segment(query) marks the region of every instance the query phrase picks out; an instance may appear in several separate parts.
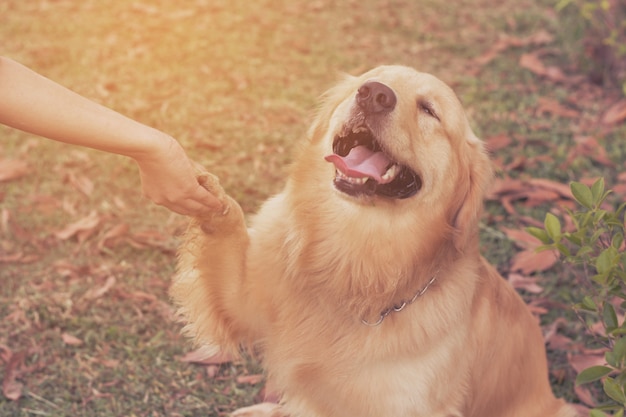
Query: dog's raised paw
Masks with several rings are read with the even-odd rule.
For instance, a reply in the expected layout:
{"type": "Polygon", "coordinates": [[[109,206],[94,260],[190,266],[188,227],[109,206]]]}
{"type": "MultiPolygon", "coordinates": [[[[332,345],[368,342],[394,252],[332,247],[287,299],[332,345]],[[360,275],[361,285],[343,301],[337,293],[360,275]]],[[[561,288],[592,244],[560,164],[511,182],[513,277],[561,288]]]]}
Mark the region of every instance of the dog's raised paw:
{"type": "Polygon", "coordinates": [[[207,172],[200,172],[197,176],[198,183],[216,197],[222,203],[222,210],[209,212],[195,218],[195,223],[199,225],[202,231],[206,234],[213,235],[221,231],[232,232],[237,224],[244,224],[243,215],[241,209],[235,200],[229,197],[220,184],[218,177],[207,172]]]}
{"type": "Polygon", "coordinates": [[[225,211],[221,214],[226,214],[228,211],[227,197],[226,193],[221,185],[220,186],[219,178],[216,176],[207,172],[202,172],[197,176],[197,180],[200,185],[206,189],[218,199],[222,203],[225,211]]]}

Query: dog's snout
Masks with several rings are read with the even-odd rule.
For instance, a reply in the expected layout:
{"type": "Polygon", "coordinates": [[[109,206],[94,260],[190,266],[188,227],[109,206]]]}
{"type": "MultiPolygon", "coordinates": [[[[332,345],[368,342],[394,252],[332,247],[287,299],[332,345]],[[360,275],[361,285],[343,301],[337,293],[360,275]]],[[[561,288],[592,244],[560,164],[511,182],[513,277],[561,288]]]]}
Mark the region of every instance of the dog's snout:
{"type": "Polygon", "coordinates": [[[359,88],[356,97],[357,104],[368,114],[388,112],[393,110],[397,101],[396,96],[392,89],[387,86],[386,85],[376,81],[368,81],[359,88]]]}

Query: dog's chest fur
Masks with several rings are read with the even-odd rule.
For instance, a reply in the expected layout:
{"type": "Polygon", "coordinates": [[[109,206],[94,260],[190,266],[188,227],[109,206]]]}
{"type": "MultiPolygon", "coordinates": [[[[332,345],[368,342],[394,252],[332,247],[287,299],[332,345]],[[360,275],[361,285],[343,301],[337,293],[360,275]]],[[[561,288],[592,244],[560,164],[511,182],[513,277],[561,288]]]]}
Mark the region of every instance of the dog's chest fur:
{"type": "MultiPolygon", "coordinates": [[[[465,288],[446,283],[445,277],[425,297],[403,311],[389,316],[378,327],[369,327],[362,323],[359,315],[371,309],[354,309],[351,288],[362,298],[359,302],[365,306],[373,300],[349,282],[359,280],[355,273],[396,274],[399,262],[383,262],[379,259],[347,258],[358,252],[358,247],[331,252],[325,248],[323,238],[299,235],[292,214],[286,210],[284,198],[279,196],[265,206],[252,224],[251,245],[248,254],[248,273],[253,283],[255,271],[265,276],[273,276],[272,282],[264,282],[259,291],[268,291],[267,298],[271,299],[261,344],[271,386],[284,393],[292,415],[299,416],[298,410],[318,410],[319,415],[393,416],[427,415],[455,415],[461,405],[446,401],[452,391],[465,390],[463,363],[454,369],[447,366],[452,359],[462,357],[463,341],[468,339],[463,325],[459,326],[470,307],[471,279],[465,288]],[[445,303],[449,296],[441,297],[445,284],[452,291],[467,301],[452,306],[445,303]],[[389,270],[368,269],[368,265],[387,265],[389,270]],[[317,252],[324,260],[316,263],[310,257],[317,252]],[[441,380],[451,381],[442,387],[441,380]],[[341,291],[347,299],[342,303],[341,291]]],[[[346,246],[356,244],[355,236],[347,236],[346,246]]],[[[395,298],[390,292],[381,306],[395,298]]],[[[380,288],[372,288],[372,293],[380,293],[380,288]]],[[[372,311],[381,311],[377,305],[372,311]]],[[[374,286],[375,276],[370,276],[374,286]]]]}

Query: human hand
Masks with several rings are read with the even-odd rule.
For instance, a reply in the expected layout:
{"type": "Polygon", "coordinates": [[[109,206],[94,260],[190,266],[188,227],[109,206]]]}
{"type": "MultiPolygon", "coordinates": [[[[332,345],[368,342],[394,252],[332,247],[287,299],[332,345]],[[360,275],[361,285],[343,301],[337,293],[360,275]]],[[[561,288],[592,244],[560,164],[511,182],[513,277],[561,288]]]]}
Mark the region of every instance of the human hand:
{"type": "Polygon", "coordinates": [[[180,144],[170,136],[164,136],[165,141],[160,141],[157,149],[149,155],[134,158],[139,167],[143,194],[155,203],[164,206],[173,211],[183,215],[198,216],[212,212],[219,212],[223,210],[223,206],[220,201],[198,182],[199,171],[188,157],[180,144]]]}

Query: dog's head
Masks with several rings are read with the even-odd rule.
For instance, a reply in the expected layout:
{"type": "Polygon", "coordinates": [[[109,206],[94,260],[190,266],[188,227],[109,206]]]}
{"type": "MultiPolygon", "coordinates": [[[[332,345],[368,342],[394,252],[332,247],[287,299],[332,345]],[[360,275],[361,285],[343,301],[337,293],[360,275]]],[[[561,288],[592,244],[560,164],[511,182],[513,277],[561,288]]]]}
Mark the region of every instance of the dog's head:
{"type": "Polygon", "coordinates": [[[457,247],[462,248],[465,240],[464,229],[475,224],[480,214],[485,190],[491,180],[492,169],[482,143],[473,133],[461,104],[452,89],[436,77],[402,66],[380,66],[358,77],[348,77],[326,93],[323,103],[309,132],[313,152],[308,151],[307,159],[329,177],[327,182],[342,198],[358,205],[389,205],[418,210],[424,215],[424,210],[444,212],[449,226],[454,230],[457,247]]]}

